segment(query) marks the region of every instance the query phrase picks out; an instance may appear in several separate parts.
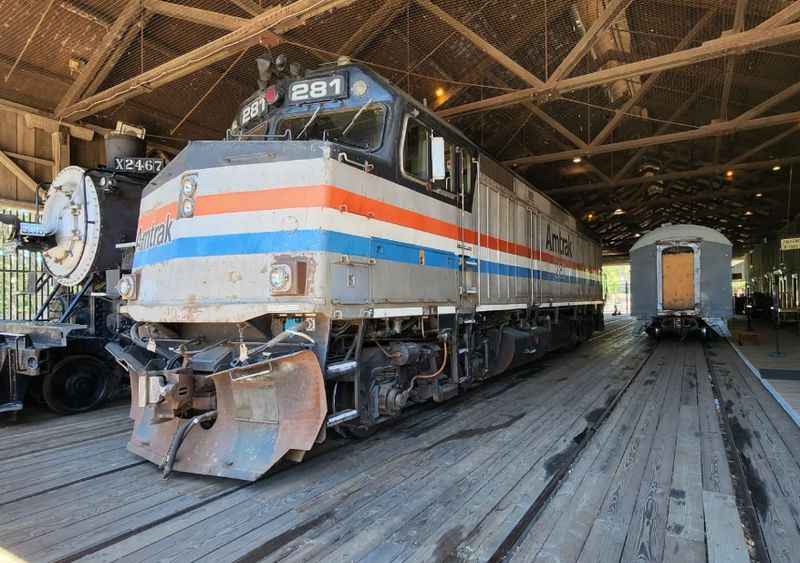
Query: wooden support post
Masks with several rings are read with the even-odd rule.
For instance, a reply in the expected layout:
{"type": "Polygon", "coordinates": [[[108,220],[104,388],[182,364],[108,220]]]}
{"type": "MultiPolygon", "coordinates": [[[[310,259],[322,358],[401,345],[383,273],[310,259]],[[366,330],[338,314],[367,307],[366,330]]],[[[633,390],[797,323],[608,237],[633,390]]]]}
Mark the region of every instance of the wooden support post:
{"type": "Polygon", "coordinates": [[[61,131],[51,133],[52,151],[52,157],[53,161],[52,168],[52,176],[54,180],[56,175],[64,168],[70,165],[70,157],[69,134],[61,131]]]}

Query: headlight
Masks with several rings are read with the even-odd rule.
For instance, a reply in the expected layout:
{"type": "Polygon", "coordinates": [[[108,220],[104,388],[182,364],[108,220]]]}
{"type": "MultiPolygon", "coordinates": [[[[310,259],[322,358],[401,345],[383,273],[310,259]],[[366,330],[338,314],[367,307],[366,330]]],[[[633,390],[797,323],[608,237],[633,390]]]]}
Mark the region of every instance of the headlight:
{"type": "Polygon", "coordinates": [[[136,288],[136,284],[135,279],[132,275],[125,275],[120,278],[117,286],[117,290],[121,297],[127,300],[135,299],[136,288]]]}
{"type": "Polygon", "coordinates": [[[181,182],[181,188],[183,195],[188,197],[193,195],[195,193],[197,186],[197,181],[195,176],[185,176],[181,182]]]}
{"type": "Polygon", "coordinates": [[[280,265],[276,265],[271,268],[269,278],[270,284],[273,291],[286,291],[290,288],[291,282],[291,269],[289,265],[281,264],[280,265]]]}
{"type": "Polygon", "coordinates": [[[181,217],[185,218],[189,218],[193,216],[194,212],[195,206],[194,200],[190,199],[184,199],[181,203],[181,217]]]}

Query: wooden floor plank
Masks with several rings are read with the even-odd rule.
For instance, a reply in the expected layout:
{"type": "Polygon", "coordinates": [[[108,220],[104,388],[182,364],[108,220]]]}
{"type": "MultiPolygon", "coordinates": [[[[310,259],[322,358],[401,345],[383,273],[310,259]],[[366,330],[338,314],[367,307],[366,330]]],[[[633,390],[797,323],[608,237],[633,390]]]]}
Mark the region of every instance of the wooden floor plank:
{"type": "Polygon", "coordinates": [[[734,496],[707,491],[703,491],[703,498],[704,512],[706,516],[706,540],[709,563],[749,563],[750,559],[743,532],[734,496]]]}

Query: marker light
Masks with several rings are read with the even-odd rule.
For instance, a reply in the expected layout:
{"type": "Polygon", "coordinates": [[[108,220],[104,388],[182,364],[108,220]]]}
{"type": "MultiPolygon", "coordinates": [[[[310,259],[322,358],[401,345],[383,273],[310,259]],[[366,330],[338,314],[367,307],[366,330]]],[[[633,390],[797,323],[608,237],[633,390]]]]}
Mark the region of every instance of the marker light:
{"type": "Polygon", "coordinates": [[[268,87],[264,93],[264,99],[267,104],[273,105],[278,101],[280,97],[280,93],[276,85],[272,85],[268,87]]]}

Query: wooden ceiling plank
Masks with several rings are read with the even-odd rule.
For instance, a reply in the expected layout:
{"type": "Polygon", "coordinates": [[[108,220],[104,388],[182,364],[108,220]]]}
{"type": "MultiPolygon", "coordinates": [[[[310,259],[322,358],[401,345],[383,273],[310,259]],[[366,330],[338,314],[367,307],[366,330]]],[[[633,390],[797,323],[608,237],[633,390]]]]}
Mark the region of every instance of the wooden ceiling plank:
{"type": "MultiPolygon", "coordinates": [[[[662,72],[657,72],[650,75],[648,79],[644,82],[636,94],[628,99],[622,107],[616,111],[614,116],[608,123],[592,141],[589,145],[594,146],[602,144],[610,137],[633,107],[635,107],[653,87],[662,75],[662,72]]],[[[709,22],[715,18],[719,10],[713,9],[707,11],[671,52],[676,52],[684,49],[693,42],[709,22]]]]}
{"type": "Polygon", "coordinates": [[[800,111],[752,119],[740,122],[733,120],[713,123],[691,130],[617,142],[584,149],[579,149],[548,154],[523,157],[503,162],[507,165],[523,165],[540,164],[571,159],[577,156],[590,156],[596,154],[605,154],[660,145],[708,138],[720,135],[727,135],[740,130],[750,130],[771,127],[800,121],[800,111]]]}
{"type": "Polygon", "coordinates": [[[473,45],[499,64],[514,74],[519,78],[531,86],[543,86],[544,82],[530,72],[508,56],[502,51],[491,44],[458,20],[428,0],[415,0],[415,2],[470,41],[473,45]]]}
{"type": "Polygon", "coordinates": [[[366,48],[377,35],[393,21],[406,5],[407,0],[387,0],[355,31],[341,47],[339,51],[344,54],[350,56],[356,56],[366,48]]]}
{"type": "Polygon", "coordinates": [[[72,104],[63,110],[61,116],[75,120],[88,116],[179,79],[239,52],[244,48],[259,42],[266,31],[286,31],[304,25],[306,21],[327,11],[351,4],[355,0],[296,0],[290,4],[271,8],[250,20],[238,29],[178,57],[105,90],[72,104]]]}
{"type": "Polygon", "coordinates": [[[547,80],[547,85],[553,85],[570,74],[581,61],[586,54],[594,47],[601,34],[606,31],[617,17],[631,4],[632,0],[612,0],[609,4],[561,63],[547,80]]]}
{"type": "Polygon", "coordinates": [[[446,117],[511,105],[542,96],[554,96],[560,93],[571,92],[651,73],[682,67],[719,58],[733,52],[740,54],[800,39],[800,24],[791,24],[774,30],[753,29],[706,42],[701,46],[589,73],[572,78],[563,79],[548,87],[531,87],[446,109],[439,112],[439,116],[446,117]]]}
{"type": "Polygon", "coordinates": [[[789,24],[800,18],[800,0],[796,0],[783,9],[757,26],[756,29],[772,29],[789,24]]]}
{"type": "Polygon", "coordinates": [[[78,77],[70,86],[57,105],[54,113],[58,116],[62,115],[65,108],[80,98],[87,86],[98,77],[98,73],[109,55],[119,48],[130,27],[141,13],[141,5],[139,0],[129,0],[95,49],[87,62],[82,69],[78,77]]]}

